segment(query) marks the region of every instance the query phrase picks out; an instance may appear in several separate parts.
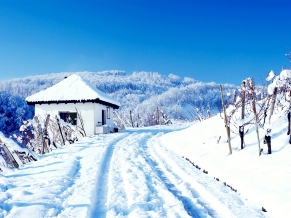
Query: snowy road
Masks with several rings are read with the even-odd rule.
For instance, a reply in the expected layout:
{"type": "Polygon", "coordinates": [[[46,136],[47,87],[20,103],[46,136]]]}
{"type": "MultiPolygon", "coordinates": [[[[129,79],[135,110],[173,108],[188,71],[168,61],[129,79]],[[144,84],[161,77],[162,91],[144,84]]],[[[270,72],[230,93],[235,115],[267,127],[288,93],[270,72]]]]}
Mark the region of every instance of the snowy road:
{"type": "Polygon", "coordinates": [[[108,183],[107,189],[101,188],[97,189],[96,195],[96,199],[93,203],[92,217],[263,217],[263,214],[257,209],[253,208],[241,199],[237,193],[234,193],[217,181],[195,168],[186,160],[172,152],[165,146],[160,143],[159,138],[165,131],[157,130],[159,131],[148,130],[137,131],[127,135],[115,144],[109,146],[102,163],[102,172],[99,176],[97,186],[102,187],[108,183]]]}
{"type": "Polygon", "coordinates": [[[227,187],[196,168],[182,157],[173,152],[158,139],[163,135],[174,130],[168,127],[160,127],[125,131],[120,133],[85,138],[80,142],[50,153],[40,161],[24,167],[17,172],[13,172],[9,175],[0,177],[0,187],[2,191],[0,195],[0,217],[144,217],[264,217],[264,213],[249,203],[227,187]]]}

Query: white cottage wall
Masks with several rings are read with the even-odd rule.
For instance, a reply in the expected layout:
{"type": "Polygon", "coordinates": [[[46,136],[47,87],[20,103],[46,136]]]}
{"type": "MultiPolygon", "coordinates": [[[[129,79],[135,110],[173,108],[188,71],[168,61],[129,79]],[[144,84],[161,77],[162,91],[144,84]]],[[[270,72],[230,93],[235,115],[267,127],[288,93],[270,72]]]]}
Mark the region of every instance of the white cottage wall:
{"type": "Polygon", "coordinates": [[[75,103],[71,103],[63,104],[65,103],[55,104],[40,104],[42,105],[36,104],[35,107],[35,115],[38,115],[44,118],[45,114],[49,114],[53,117],[55,117],[55,115],[59,115],[59,112],[76,112],[76,108],[77,108],[79,112],[80,112],[84,122],[84,127],[87,135],[94,135],[95,133],[95,117],[94,119],[95,114],[94,110],[95,108],[94,103],[86,102],[88,103],[79,103],[73,104],[75,103]]]}

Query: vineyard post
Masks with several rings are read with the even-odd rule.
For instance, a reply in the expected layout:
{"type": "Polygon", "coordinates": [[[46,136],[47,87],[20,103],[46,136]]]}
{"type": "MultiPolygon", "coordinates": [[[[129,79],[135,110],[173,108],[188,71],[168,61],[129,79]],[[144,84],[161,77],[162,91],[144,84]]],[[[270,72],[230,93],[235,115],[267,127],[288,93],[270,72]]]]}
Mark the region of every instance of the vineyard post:
{"type": "Polygon", "coordinates": [[[230,130],[228,125],[227,114],[226,116],[226,111],[224,103],[224,99],[223,94],[222,85],[220,85],[220,89],[221,95],[222,105],[224,112],[224,119],[226,130],[228,141],[229,150],[229,154],[233,154],[232,153],[230,138],[230,130]]]}
{"type": "Polygon", "coordinates": [[[59,119],[57,115],[56,114],[56,118],[59,130],[62,140],[64,146],[65,145],[65,141],[62,133],[62,129],[61,128],[59,119]]]}
{"type": "Polygon", "coordinates": [[[255,122],[256,131],[258,144],[259,154],[260,157],[261,153],[260,142],[259,135],[258,126],[257,119],[256,106],[255,97],[256,99],[254,89],[255,86],[253,84],[252,89],[252,105],[254,114],[255,122]]]}
{"type": "Polygon", "coordinates": [[[43,145],[41,150],[41,154],[44,154],[44,149],[46,149],[49,154],[49,150],[46,143],[46,138],[44,138],[48,135],[47,128],[50,116],[50,114],[48,114],[45,121],[43,133],[43,138],[42,136],[43,141],[43,145]]]}
{"type": "Polygon", "coordinates": [[[19,166],[12,154],[8,148],[5,143],[1,143],[3,146],[4,150],[6,153],[8,157],[14,166],[15,168],[19,168],[19,166]]]}
{"type": "Polygon", "coordinates": [[[277,87],[275,87],[273,93],[271,103],[270,113],[269,118],[269,125],[271,121],[271,117],[273,114],[274,108],[276,100],[277,92],[277,87]]]}
{"type": "MultiPolygon", "coordinates": [[[[245,81],[242,81],[241,98],[242,104],[241,115],[241,119],[244,120],[245,114],[245,81]]],[[[243,145],[244,143],[244,126],[242,125],[243,126],[239,126],[239,131],[241,138],[241,149],[245,148],[244,147],[243,145]]]]}

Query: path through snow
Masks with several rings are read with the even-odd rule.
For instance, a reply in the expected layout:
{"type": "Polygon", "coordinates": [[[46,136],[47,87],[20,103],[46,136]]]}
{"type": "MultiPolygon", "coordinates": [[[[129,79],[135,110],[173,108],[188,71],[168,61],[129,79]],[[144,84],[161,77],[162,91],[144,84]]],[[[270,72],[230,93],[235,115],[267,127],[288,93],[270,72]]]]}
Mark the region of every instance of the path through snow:
{"type": "Polygon", "coordinates": [[[264,213],[257,208],[241,198],[239,194],[235,193],[200,170],[193,167],[190,163],[168,148],[160,141],[160,137],[168,132],[185,128],[185,126],[180,126],[175,129],[171,127],[156,127],[130,130],[115,134],[87,137],[82,141],[55,151],[44,156],[40,161],[25,166],[21,169],[0,177],[0,217],[264,217],[264,213]]]}

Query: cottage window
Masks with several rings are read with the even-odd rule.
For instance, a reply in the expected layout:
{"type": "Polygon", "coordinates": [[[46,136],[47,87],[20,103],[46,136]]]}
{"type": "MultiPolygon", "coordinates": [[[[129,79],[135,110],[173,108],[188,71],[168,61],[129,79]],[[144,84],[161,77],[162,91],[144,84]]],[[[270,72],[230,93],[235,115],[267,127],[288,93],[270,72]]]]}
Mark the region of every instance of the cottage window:
{"type": "Polygon", "coordinates": [[[107,107],[107,119],[110,119],[110,107],[107,107]]]}
{"type": "Polygon", "coordinates": [[[77,125],[77,113],[75,112],[59,112],[60,118],[64,121],[72,124],[73,125],[77,125]]]}

